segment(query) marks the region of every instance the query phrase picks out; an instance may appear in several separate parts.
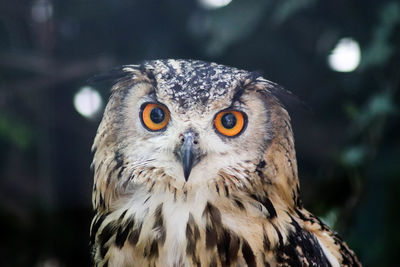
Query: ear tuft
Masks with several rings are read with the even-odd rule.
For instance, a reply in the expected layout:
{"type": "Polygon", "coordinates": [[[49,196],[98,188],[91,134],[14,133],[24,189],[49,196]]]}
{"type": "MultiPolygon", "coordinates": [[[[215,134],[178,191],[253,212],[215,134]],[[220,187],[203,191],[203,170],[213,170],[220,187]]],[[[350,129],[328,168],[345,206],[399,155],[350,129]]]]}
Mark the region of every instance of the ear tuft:
{"type": "Polygon", "coordinates": [[[132,77],[132,73],[135,72],[140,71],[140,66],[138,65],[125,65],[117,67],[116,67],[112,69],[109,71],[103,73],[97,74],[87,80],[87,83],[90,84],[107,82],[111,82],[114,84],[129,77],[130,78],[132,77]]]}
{"type": "Polygon", "coordinates": [[[254,72],[253,71],[255,79],[253,81],[257,83],[260,82],[266,85],[265,93],[269,94],[277,99],[279,103],[289,110],[295,111],[312,112],[311,106],[309,106],[297,96],[290,91],[284,88],[278,84],[262,78],[260,73],[254,72]]]}

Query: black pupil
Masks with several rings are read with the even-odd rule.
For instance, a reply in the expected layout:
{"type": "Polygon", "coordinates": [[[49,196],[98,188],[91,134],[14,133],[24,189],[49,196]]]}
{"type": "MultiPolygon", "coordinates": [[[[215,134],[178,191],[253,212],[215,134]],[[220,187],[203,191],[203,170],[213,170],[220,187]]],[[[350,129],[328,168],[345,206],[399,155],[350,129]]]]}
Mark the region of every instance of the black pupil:
{"type": "Polygon", "coordinates": [[[163,122],[165,117],[164,111],[160,108],[158,107],[154,107],[156,108],[153,108],[150,114],[150,117],[153,122],[157,124],[163,122]]]}
{"type": "Polygon", "coordinates": [[[222,125],[227,129],[231,129],[235,126],[237,121],[235,116],[231,113],[226,113],[228,114],[224,114],[221,119],[222,125]]]}

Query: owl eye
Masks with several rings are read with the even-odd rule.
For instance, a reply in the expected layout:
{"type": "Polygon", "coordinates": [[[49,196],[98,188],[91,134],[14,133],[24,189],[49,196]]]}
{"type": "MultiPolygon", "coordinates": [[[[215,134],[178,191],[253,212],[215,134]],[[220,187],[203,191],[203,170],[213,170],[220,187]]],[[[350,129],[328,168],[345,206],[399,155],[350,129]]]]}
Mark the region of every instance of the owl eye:
{"type": "Polygon", "coordinates": [[[156,103],[146,103],[142,105],[140,117],[143,124],[148,130],[153,131],[159,131],[165,129],[169,121],[170,116],[169,111],[164,105],[156,103]]]}
{"type": "Polygon", "coordinates": [[[215,117],[214,122],[215,129],[218,131],[217,132],[223,135],[230,137],[234,137],[240,134],[243,130],[245,128],[246,116],[243,112],[234,110],[227,110],[219,112],[215,117]]]}

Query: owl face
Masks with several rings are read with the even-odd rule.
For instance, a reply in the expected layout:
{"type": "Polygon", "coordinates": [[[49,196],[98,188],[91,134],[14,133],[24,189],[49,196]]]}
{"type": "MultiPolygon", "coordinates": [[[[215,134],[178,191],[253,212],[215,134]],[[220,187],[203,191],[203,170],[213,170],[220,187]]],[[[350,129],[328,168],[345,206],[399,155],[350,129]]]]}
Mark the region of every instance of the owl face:
{"type": "MultiPolygon", "coordinates": [[[[142,166],[154,168],[154,172],[161,172],[178,183],[201,184],[217,178],[219,172],[229,173],[240,165],[255,161],[263,156],[266,145],[270,137],[268,107],[258,91],[252,88],[253,77],[251,73],[211,63],[192,61],[169,60],[150,62],[145,65],[146,74],[138,73],[136,69],[126,67],[125,71],[132,74],[127,85],[113,91],[121,97],[122,104],[118,107],[118,120],[114,122],[118,126],[115,127],[119,152],[126,162],[130,163],[132,169],[142,166]],[[138,75],[144,75],[152,81],[136,81],[138,75]]],[[[155,177],[163,179],[163,175],[155,177]]]]}

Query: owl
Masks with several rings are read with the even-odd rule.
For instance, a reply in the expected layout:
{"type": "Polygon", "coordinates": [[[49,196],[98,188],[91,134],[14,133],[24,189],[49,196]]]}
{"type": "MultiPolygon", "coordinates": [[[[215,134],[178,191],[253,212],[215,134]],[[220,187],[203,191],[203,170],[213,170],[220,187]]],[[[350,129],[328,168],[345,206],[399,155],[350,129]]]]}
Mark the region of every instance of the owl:
{"type": "Polygon", "coordinates": [[[138,65],[127,65],[103,75],[97,76],[97,80],[113,78],[115,82],[92,148],[94,155],[92,166],[94,173],[94,182],[92,200],[95,213],[91,226],[91,241],[95,266],[361,266],[355,255],[341,238],[311,213],[304,209],[300,198],[298,174],[293,135],[289,116],[279,97],[290,93],[255,73],[213,63],[193,60],[169,60],[148,61],[138,65]]]}

